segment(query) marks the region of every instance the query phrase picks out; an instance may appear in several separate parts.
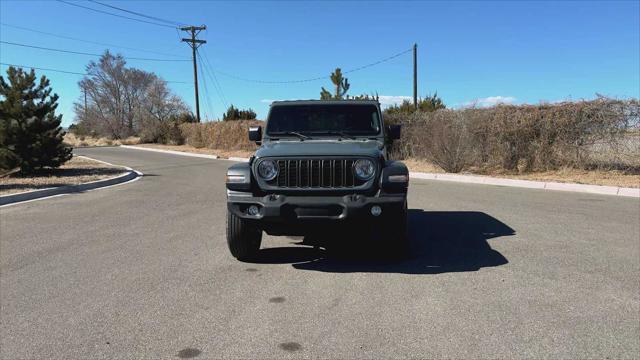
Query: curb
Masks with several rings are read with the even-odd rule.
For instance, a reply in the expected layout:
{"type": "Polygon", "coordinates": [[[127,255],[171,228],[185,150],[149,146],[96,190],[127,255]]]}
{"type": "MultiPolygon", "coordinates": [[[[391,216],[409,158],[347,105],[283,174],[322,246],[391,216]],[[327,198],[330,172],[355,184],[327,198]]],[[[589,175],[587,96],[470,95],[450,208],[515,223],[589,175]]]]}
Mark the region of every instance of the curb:
{"type": "Polygon", "coordinates": [[[234,157],[230,157],[225,160],[241,162],[248,162],[249,160],[249,158],[234,157]]]}
{"type": "Polygon", "coordinates": [[[215,155],[202,154],[194,153],[188,153],[179,151],[169,150],[164,150],[152,148],[143,147],[128,145],[119,145],[123,148],[132,149],[146,151],[162,153],[166,153],[170,154],[194,157],[210,159],[219,159],[219,157],[215,155]]]}
{"type": "Polygon", "coordinates": [[[537,181],[510,179],[489,177],[468,175],[463,175],[443,173],[432,173],[410,172],[410,178],[454,182],[479,184],[501,186],[560,191],[577,192],[619,196],[640,198],[640,188],[630,188],[610,186],[579,184],[575,183],[543,182],[537,181]]]}
{"type": "MultiPolygon", "coordinates": [[[[106,179],[98,180],[86,183],[74,185],[68,185],[59,187],[36,190],[0,196],[0,207],[18,204],[19,203],[28,202],[61,195],[83,192],[118,185],[137,180],[144,174],[128,167],[122,166],[128,172],[118,176],[106,179]]],[[[114,166],[115,165],[99,160],[83,156],[78,156],[114,166]]]]}
{"type": "MultiPolygon", "coordinates": [[[[417,179],[455,182],[477,184],[524,188],[587,193],[640,198],[640,188],[630,188],[610,186],[579,184],[575,183],[546,182],[526,180],[499,178],[484,176],[466,175],[462,175],[446,173],[435,173],[409,172],[410,178],[417,179]]],[[[201,157],[213,159],[243,162],[249,161],[249,159],[237,157],[221,158],[214,155],[207,155],[167,150],[154,149],[127,145],[120,145],[124,148],[134,149],[179,155],[184,156],[201,157]]]]}

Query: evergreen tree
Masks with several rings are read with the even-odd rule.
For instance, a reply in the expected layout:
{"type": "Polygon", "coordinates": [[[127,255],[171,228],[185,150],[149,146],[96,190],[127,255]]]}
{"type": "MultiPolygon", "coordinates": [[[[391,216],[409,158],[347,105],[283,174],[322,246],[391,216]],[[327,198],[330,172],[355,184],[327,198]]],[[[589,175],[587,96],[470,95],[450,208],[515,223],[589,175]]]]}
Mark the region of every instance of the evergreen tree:
{"type": "Polygon", "coordinates": [[[57,107],[58,94],[52,94],[49,80],[42,75],[38,84],[33,68],[28,74],[22,69],[10,67],[7,71],[7,79],[0,76],[0,146],[0,165],[7,168],[19,167],[23,173],[30,173],[45,167],[58,167],[71,158],[72,149],[63,143],[64,132],[60,126],[62,115],[54,115],[57,107]]]}
{"type": "Polygon", "coordinates": [[[436,91],[433,95],[428,95],[424,98],[419,100],[418,105],[418,110],[425,112],[430,112],[435,111],[441,109],[445,109],[446,107],[442,100],[438,95],[436,91]]]}
{"type": "Polygon", "coordinates": [[[320,95],[321,100],[341,100],[346,94],[350,87],[350,85],[347,78],[344,78],[340,68],[336,68],[336,70],[331,74],[330,78],[334,86],[335,90],[334,94],[322,87],[320,95]]]}
{"type": "Polygon", "coordinates": [[[375,95],[371,94],[372,95],[366,94],[362,94],[357,96],[349,97],[347,94],[347,99],[360,100],[374,100],[379,102],[379,96],[377,92],[376,93],[375,95]]]}
{"type": "MultiPolygon", "coordinates": [[[[418,106],[417,111],[426,112],[430,112],[446,108],[446,106],[436,92],[432,95],[428,95],[424,98],[418,99],[418,106]]],[[[416,110],[412,101],[404,100],[400,105],[394,105],[386,109],[384,113],[393,114],[408,114],[412,113],[416,110]]]]}
{"type": "Polygon", "coordinates": [[[256,119],[257,114],[251,109],[245,110],[241,110],[231,105],[227,110],[225,114],[223,114],[223,121],[236,120],[251,120],[256,119]]]}

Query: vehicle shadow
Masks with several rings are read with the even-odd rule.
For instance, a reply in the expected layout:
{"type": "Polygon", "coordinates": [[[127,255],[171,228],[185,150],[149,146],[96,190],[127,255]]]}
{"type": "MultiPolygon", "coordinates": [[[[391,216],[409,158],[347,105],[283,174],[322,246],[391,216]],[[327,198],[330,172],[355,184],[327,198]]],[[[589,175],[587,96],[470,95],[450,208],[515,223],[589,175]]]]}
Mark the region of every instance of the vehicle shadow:
{"type": "Polygon", "coordinates": [[[257,263],[291,263],[295,269],[342,273],[355,272],[371,272],[417,274],[434,274],[452,272],[476,271],[484,267],[500,266],[509,263],[504,256],[489,246],[488,239],[514,235],[515,231],[507,225],[483,212],[442,212],[424,211],[420,209],[410,209],[409,214],[409,230],[410,250],[408,255],[400,258],[391,256],[381,243],[374,242],[353,232],[340,237],[330,236],[331,240],[327,241],[328,236],[306,236],[298,245],[314,245],[322,247],[286,247],[261,249],[257,263]]]}

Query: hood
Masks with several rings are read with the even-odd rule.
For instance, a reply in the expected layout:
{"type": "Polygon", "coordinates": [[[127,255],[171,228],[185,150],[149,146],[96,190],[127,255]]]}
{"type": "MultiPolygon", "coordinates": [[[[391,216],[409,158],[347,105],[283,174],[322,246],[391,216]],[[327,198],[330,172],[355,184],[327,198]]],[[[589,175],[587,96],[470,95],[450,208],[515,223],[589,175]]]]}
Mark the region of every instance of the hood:
{"type": "Polygon", "coordinates": [[[269,157],[325,156],[365,156],[377,158],[380,154],[383,147],[383,143],[376,140],[333,140],[332,140],[278,141],[264,143],[256,152],[256,158],[269,157]]]}

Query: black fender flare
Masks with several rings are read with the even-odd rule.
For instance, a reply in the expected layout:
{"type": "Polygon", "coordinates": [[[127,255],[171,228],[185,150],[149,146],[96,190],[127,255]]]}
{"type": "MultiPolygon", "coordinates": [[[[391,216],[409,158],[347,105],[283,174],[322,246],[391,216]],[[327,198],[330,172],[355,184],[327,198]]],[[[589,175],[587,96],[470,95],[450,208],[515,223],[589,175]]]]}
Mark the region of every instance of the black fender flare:
{"type": "Polygon", "coordinates": [[[408,188],[409,180],[409,171],[405,164],[400,161],[394,160],[387,160],[382,170],[380,178],[380,188],[387,193],[406,193],[408,188]]]}

